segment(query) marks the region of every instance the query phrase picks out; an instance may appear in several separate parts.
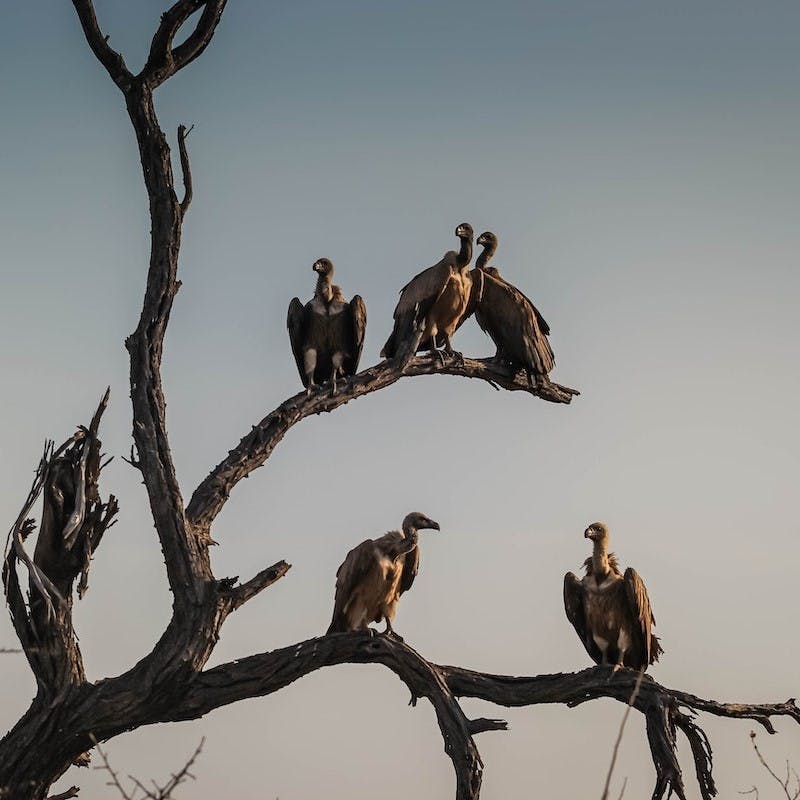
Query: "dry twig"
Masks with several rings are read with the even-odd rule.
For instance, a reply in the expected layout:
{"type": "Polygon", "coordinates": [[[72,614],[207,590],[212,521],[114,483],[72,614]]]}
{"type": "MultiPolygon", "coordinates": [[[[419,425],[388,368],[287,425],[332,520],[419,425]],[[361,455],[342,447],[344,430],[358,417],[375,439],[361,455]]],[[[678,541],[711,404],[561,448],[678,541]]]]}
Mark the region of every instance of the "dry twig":
{"type": "MultiPolygon", "coordinates": [[[[781,779],[771,767],[760,751],[756,743],[756,733],[751,730],[750,737],[752,746],[761,764],[780,786],[787,800],[798,800],[800,797],[800,777],[796,771],[791,766],[789,761],[786,762],[786,779],[781,779]]],[[[754,787],[746,792],[739,793],[746,794],[755,792],[755,800],[758,800],[758,789],[754,787]]]]}
{"type": "Polygon", "coordinates": [[[161,786],[152,780],[153,788],[148,788],[135,776],[127,775],[133,786],[129,791],[124,787],[117,772],[112,766],[106,753],[96,741],[94,747],[103,763],[93,769],[107,772],[110,778],[106,785],[115,788],[124,800],[137,800],[137,792],[141,792],[138,800],[171,800],[173,791],[188,779],[194,780],[195,776],[190,771],[201,752],[206,738],[202,737],[195,750],[180,769],[171,775],[169,779],[161,786]]]}

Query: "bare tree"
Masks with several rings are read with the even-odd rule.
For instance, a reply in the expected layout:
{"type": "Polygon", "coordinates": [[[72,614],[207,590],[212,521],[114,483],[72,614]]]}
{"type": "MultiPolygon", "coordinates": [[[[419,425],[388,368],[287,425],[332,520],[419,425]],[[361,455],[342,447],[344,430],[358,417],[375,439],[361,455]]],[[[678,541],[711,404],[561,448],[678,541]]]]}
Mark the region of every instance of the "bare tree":
{"type": "MultiPolygon", "coordinates": [[[[72,0],[88,44],[122,94],[136,136],[151,216],[151,252],[140,322],[127,340],[135,449],[130,460],[142,473],[173,596],[172,618],[154,648],[126,673],[89,683],[72,625],[73,587],[85,592],[91,556],[118,511],[113,496],[103,503],[98,489],[101,466],[98,430],[107,395],[90,423],[58,448],[46,447],[33,487],[11,532],[3,573],[6,596],[16,632],[37,682],[37,694],[28,710],[0,742],[0,795],[8,800],[45,799],[52,783],[74,763],[83,763],[96,743],[152,723],[200,718],[215,708],[247,698],[267,695],[324,666],[346,663],[380,663],[396,673],[416,698],[426,697],[435,709],[445,748],[456,772],[456,800],[478,799],[483,767],[473,736],[506,727],[501,720],[467,719],[457,697],[478,697],[507,707],[558,702],[571,707],[602,696],[629,703],[639,677],[635,671],[621,671],[611,681],[605,668],[531,677],[510,677],[433,664],[397,638],[348,633],[319,637],[205,670],[227,616],[286,574],[291,566],[280,560],[244,582],[213,575],[209,555],[212,525],[238,482],[264,463],[291,427],[312,414],[331,411],[356,398],[386,388],[403,377],[441,374],[475,378],[506,390],[523,391],[554,403],[569,403],[576,391],[562,386],[530,387],[524,376],[511,374],[489,361],[469,359],[445,361],[414,356],[416,341],[394,359],[362,371],[334,398],[323,392],[292,396],[257,423],[194,490],[187,505],[176,477],[166,427],[161,372],[162,347],[172,305],[180,285],[177,275],[182,223],[193,199],[185,128],[179,128],[177,138],[184,189],[183,198],[177,197],[168,142],[158,122],[153,99],[155,89],[202,54],[211,41],[225,7],[225,0],[178,0],[162,15],[142,71],[134,75],[101,31],[91,0],[72,0]],[[25,537],[35,529],[29,513],[41,493],[44,505],[33,559],[25,551],[25,537]],[[17,574],[21,563],[29,572],[29,603],[25,598],[17,574]],[[189,36],[175,46],[178,31],[194,15],[189,36]]],[[[689,741],[702,797],[715,795],[709,739],[693,719],[696,712],[756,720],[772,733],[771,716],[789,716],[800,723],[800,711],[793,701],[767,705],[723,704],[664,687],[645,675],[631,704],[646,717],[647,734],[656,771],[655,798],[671,792],[684,799],[684,784],[675,748],[678,729],[689,741]]]]}

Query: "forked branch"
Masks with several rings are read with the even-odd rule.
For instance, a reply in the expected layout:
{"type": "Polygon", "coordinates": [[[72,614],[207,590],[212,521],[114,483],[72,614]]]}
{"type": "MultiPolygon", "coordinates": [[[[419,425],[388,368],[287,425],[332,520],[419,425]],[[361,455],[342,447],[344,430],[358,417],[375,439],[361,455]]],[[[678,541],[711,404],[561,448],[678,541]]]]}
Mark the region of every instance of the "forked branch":
{"type": "Polygon", "coordinates": [[[171,8],[162,15],[160,24],[152,40],[147,62],[138,77],[153,90],[200,55],[210,42],[224,10],[226,0],[178,0],[171,8]],[[174,38],[190,16],[202,8],[203,10],[193,31],[180,46],[174,47],[174,38]]]}

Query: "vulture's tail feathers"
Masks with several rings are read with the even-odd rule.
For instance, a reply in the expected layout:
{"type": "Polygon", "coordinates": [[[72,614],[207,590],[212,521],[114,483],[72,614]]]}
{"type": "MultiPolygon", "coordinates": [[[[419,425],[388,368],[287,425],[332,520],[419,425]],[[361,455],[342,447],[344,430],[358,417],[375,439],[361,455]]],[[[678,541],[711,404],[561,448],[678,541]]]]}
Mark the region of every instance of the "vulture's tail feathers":
{"type": "Polygon", "coordinates": [[[345,615],[334,613],[332,620],[326,632],[326,635],[334,633],[347,632],[348,630],[344,616],[345,615]]]}
{"type": "Polygon", "coordinates": [[[656,662],[659,660],[659,656],[663,654],[664,650],[660,644],[660,638],[651,633],[651,644],[650,648],[651,654],[651,664],[656,662]]]}
{"type": "Polygon", "coordinates": [[[388,359],[394,359],[403,349],[403,345],[407,343],[414,335],[417,327],[416,313],[406,313],[395,319],[393,330],[380,353],[381,357],[388,359]]]}

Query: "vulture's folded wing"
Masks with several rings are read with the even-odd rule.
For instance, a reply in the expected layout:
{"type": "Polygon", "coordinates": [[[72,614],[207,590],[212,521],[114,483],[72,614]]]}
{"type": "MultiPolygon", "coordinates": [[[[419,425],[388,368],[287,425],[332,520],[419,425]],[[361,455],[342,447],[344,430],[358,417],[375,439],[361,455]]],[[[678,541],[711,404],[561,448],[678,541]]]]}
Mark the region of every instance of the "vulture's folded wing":
{"type": "Polygon", "coordinates": [[[487,274],[483,280],[482,298],[476,311],[476,317],[482,329],[489,334],[506,358],[513,361],[520,361],[540,374],[548,374],[555,365],[554,356],[544,331],[539,322],[541,316],[527,297],[517,288],[500,277],[487,274]]]}
{"type": "Polygon", "coordinates": [[[400,581],[400,593],[402,594],[410,589],[418,573],[420,560],[420,550],[418,546],[405,555],[405,562],[400,581]]]}
{"type": "Polygon", "coordinates": [[[351,350],[351,357],[345,367],[347,374],[355,374],[358,370],[359,364],[364,342],[367,319],[367,314],[365,304],[360,295],[354,295],[349,304],[349,310],[352,326],[352,330],[353,346],[351,350]]]}
{"type": "Polygon", "coordinates": [[[394,313],[396,319],[415,310],[419,306],[421,313],[425,314],[442,293],[452,272],[456,265],[457,255],[454,251],[448,251],[438,263],[422,271],[408,282],[400,291],[400,297],[394,313]]]}
{"type": "Polygon", "coordinates": [[[599,664],[602,660],[602,654],[596,644],[587,625],[583,603],[584,589],[580,579],[573,572],[567,572],[564,578],[564,603],[566,615],[577,633],[581,642],[592,659],[599,664]]]}
{"type": "Polygon", "coordinates": [[[306,309],[299,299],[296,297],[291,300],[288,310],[287,319],[287,327],[291,344],[292,350],[303,385],[307,386],[307,378],[305,372],[303,346],[306,338],[307,326],[307,313],[306,309]]]}
{"type": "Polygon", "coordinates": [[[647,591],[644,582],[634,568],[630,567],[625,570],[624,579],[626,599],[634,622],[634,635],[637,640],[636,645],[641,648],[642,663],[645,667],[655,662],[663,651],[657,639],[652,633],[652,627],[655,623],[647,591]]]}
{"type": "Polygon", "coordinates": [[[376,565],[375,543],[372,539],[368,539],[349,551],[347,555],[337,571],[335,600],[332,621],[326,633],[342,632],[348,630],[347,619],[347,610],[354,590],[376,565]]]}

